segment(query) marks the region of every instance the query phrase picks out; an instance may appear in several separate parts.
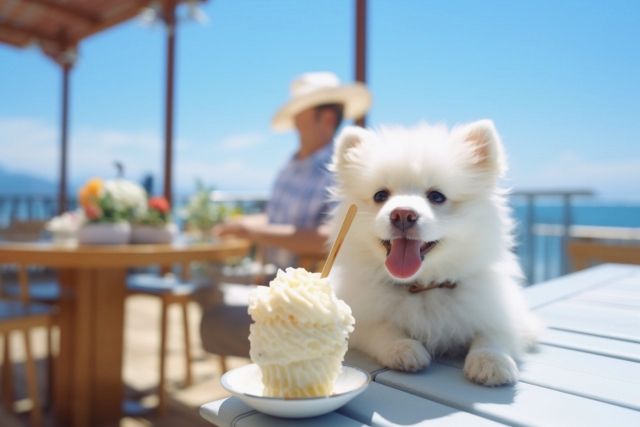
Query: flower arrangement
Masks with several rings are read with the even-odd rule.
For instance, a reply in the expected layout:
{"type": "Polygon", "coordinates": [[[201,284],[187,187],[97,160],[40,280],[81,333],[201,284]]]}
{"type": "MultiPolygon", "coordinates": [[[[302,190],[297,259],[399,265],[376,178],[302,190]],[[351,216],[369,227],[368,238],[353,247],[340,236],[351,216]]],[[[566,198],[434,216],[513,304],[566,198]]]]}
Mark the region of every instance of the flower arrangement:
{"type": "Polygon", "coordinates": [[[134,222],[144,225],[155,226],[163,226],[167,224],[171,221],[171,208],[169,203],[165,197],[159,196],[148,198],[147,207],[139,216],[134,222]]]}
{"type": "Polygon", "coordinates": [[[171,206],[165,197],[159,196],[148,198],[144,211],[143,209],[132,221],[132,228],[131,243],[168,243],[172,241],[177,232],[177,226],[171,222],[171,206]]]}
{"type": "Polygon", "coordinates": [[[147,199],[145,190],[140,186],[130,181],[120,179],[103,181],[101,178],[93,178],[86,183],[79,192],[79,203],[87,219],[91,223],[113,223],[130,221],[139,216],[147,210],[147,199]]]}
{"type": "Polygon", "coordinates": [[[217,203],[213,203],[211,199],[212,188],[206,186],[198,180],[196,192],[190,197],[186,206],[182,213],[187,229],[200,232],[205,232],[209,230],[215,225],[223,221],[226,217],[228,213],[226,208],[223,204],[217,203]]]}

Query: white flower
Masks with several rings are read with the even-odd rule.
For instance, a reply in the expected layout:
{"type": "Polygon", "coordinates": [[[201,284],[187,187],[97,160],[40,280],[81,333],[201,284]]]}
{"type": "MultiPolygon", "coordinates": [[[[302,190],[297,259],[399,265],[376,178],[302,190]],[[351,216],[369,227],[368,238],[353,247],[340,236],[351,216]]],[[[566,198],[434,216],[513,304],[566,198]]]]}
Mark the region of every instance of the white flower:
{"type": "Polygon", "coordinates": [[[54,217],[46,223],[45,228],[48,231],[54,234],[74,234],[86,222],[86,218],[82,209],[77,209],[79,210],[66,212],[58,216],[54,217]]]}
{"type": "Polygon", "coordinates": [[[131,211],[135,217],[142,215],[147,211],[147,196],[145,190],[139,185],[133,182],[121,179],[116,180],[107,180],[105,183],[105,192],[112,197],[116,210],[121,211],[131,211]]]}

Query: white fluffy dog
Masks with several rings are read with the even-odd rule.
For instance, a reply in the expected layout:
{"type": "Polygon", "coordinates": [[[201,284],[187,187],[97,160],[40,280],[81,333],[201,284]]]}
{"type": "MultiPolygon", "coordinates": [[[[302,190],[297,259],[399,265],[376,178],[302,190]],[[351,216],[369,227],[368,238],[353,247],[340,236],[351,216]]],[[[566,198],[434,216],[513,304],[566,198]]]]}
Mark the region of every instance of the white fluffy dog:
{"type": "Polygon", "coordinates": [[[434,356],[468,351],[464,365],[464,373],[471,381],[489,386],[514,383],[519,375],[516,361],[535,340],[539,323],[529,312],[519,288],[522,273],[512,250],[512,223],[503,192],[496,184],[506,168],[502,145],[492,122],[484,120],[447,130],[444,126],[421,125],[414,128],[385,128],[375,131],[349,126],[338,137],[332,162],[338,183],[334,193],[340,201],[331,222],[333,240],[350,203],[355,203],[359,209],[331,273],[337,294],[351,306],[357,324],[349,345],[369,354],[386,367],[406,371],[415,371],[426,367],[434,356]]]}

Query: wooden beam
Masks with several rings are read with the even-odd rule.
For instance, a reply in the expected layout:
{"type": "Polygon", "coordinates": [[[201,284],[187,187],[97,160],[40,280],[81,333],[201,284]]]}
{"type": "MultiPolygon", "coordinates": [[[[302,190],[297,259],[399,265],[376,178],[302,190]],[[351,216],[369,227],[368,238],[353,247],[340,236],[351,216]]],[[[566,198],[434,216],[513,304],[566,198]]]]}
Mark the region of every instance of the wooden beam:
{"type": "Polygon", "coordinates": [[[17,48],[23,48],[29,45],[30,41],[28,37],[23,36],[19,36],[13,33],[0,29],[0,43],[4,43],[17,48]]]}
{"type": "Polygon", "coordinates": [[[0,22],[0,30],[11,35],[18,37],[26,37],[30,39],[36,39],[51,43],[57,44],[61,44],[60,40],[54,37],[49,34],[47,34],[36,28],[31,28],[22,26],[18,26],[7,22],[0,22]]]}
{"type": "Polygon", "coordinates": [[[138,15],[144,7],[151,3],[151,0],[140,0],[134,1],[132,0],[120,8],[110,12],[108,16],[104,17],[97,23],[88,28],[87,31],[82,31],[79,35],[75,35],[70,41],[75,44],[79,43],[82,39],[111,27],[115,25],[126,21],[138,15]]]}
{"type": "Polygon", "coordinates": [[[69,5],[68,4],[50,0],[23,0],[25,3],[38,8],[49,14],[49,13],[59,15],[60,17],[82,21],[87,25],[98,24],[100,21],[100,17],[69,5]]]}

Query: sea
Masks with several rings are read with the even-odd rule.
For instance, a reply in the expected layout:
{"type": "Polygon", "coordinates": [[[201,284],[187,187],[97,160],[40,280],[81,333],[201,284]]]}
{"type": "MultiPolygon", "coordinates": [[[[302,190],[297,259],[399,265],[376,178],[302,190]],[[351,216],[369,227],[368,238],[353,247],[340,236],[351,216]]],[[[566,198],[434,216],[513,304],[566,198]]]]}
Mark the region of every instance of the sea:
{"type": "MultiPolygon", "coordinates": [[[[603,202],[601,203],[574,203],[570,211],[573,224],[580,225],[609,226],[622,227],[640,227],[640,204],[622,203],[603,202]]],[[[540,204],[535,206],[534,211],[535,222],[540,223],[558,224],[562,223],[563,217],[563,207],[558,204],[540,204]]],[[[514,215],[517,221],[521,223],[526,222],[527,212],[527,207],[523,204],[513,204],[514,215]]]]}
{"type": "MultiPolygon", "coordinates": [[[[514,202],[512,205],[514,217],[516,221],[516,246],[515,250],[518,255],[529,284],[535,283],[553,278],[570,272],[572,268],[565,256],[561,238],[556,236],[527,235],[527,226],[529,219],[535,224],[563,224],[565,215],[564,207],[557,203],[540,203],[535,205],[531,219],[528,206],[523,203],[514,202]]],[[[572,225],[580,225],[640,228],[640,203],[592,202],[574,202],[570,208],[569,215],[572,225]]]]}

